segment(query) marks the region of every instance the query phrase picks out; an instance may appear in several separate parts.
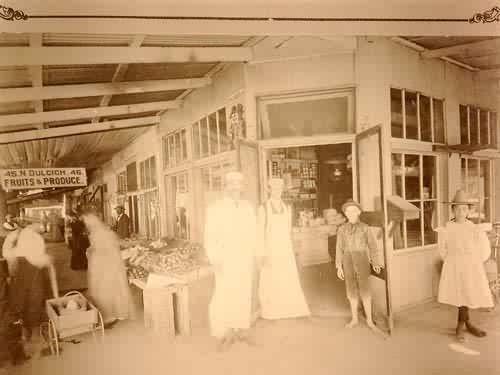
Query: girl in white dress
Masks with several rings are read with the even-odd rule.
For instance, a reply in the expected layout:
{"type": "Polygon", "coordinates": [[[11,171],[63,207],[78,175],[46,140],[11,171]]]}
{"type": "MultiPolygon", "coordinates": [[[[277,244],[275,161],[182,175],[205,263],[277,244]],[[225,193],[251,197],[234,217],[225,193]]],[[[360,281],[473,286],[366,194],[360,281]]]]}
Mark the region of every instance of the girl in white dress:
{"type": "Polygon", "coordinates": [[[274,178],[269,181],[270,199],[259,208],[259,221],[261,244],[259,248],[260,268],[259,296],[262,319],[279,319],[309,316],[310,312],[300,283],[295,256],[293,251],[291,234],[292,228],[290,208],[282,201],[283,180],[274,178]]]}
{"type": "Polygon", "coordinates": [[[438,302],[458,307],[458,320],[456,330],[456,339],[462,343],[465,339],[464,331],[467,331],[477,337],[486,337],[486,332],[473,325],[469,319],[469,308],[493,307],[493,300],[483,263],[490,257],[490,246],[489,241],[482,227],[473,223],[467,219],[471,202],[464,191],[458,190],[452,203],[455,220],[447,223],[444,228],[438,228],[438,246],[440,255],[444,261],[439,287],[438,302]]]}

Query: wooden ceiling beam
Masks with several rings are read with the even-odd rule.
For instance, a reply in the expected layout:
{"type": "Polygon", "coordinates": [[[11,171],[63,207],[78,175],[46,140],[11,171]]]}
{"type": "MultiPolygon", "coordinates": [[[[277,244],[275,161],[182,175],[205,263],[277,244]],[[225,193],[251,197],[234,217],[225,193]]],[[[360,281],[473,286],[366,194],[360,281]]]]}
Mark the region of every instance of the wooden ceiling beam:
{"type": "MultiPolygon", "coordinates": [[[[129,64],[118,64],[112,79],[112,83],[120,82],[123,81],[129,66],[129,64]]],[[[135,35],[130,45],[131,48],[136,48],[140,47],[146,37],[145,35],[135,35]]],[[[111,101],[112,95],[106,95],[101,98],[100,106],[103,107],[108,106],[110,101],[111,101]]],[[[92,118],[93,123],[99,122],[99,117],[92,118]]]]}
{"type": "Polygon", "coordinates": [[[500,37],[495,39],[487,40],[478,42],[468,43],[458,45],[454,46],[435,49],[425,51],[420,54],[424,58],[437,58],[454,55],[466,53],[470,51],[485,50],[490,50],[495,51],[500,49],[500,37]]]}
{"type": "Polygon", "coordinates": [[[121,115],[128,114],[134,114],[146,112],[159,111],[171,109],[179,109],[182,105],[182,100],[173,100],[171,101],[166,101],[116,106],[75,109],[55,111],[51,111],[40,113],[29,113],[5,115],[0,116],[0,131],[4,127],[31,124],[39,122],[66,121],[66,120],[85,119],[96,117],[121,115]]]}
{"type": "Polygon", "coordinates": [[[212,62],[244,62],[252,59],[252,49],[244,47],[139,47],[135,48],[127,47],[52,47],[2,47],[2,54],[0,54],[0,66],[6,66],[52,65],[103,64],[142,63],[179,63],[212,62]]]}
{"type": "Polygon", "coordinates": [[[149,92],[179,90],[204,87],[212,83],[211,78],[193,78],[189,79],[154,80],[111,83],[79,84],[37,87],[7,88],[0,89],[0,103],[22,101],[44,100],[53,99],[111,95],[142,93],[149,92]]]}
{"type": "MultiPolygon", "coordinates": [[[[40,65],[32,65],[28,67],[32,81],[32,87],[42,87],[43,83],[42,66],[40,65]]],[[[42,33],[36,34],[29,34],[29,43],[31,48],[38,47],[42,47],[42,33]]],[[[44,111],[43,104],[43,100],[35,100],[33,104],[36,112],[40,113],[44,111]]],[[[44,127],[44,123],[40,123],[35,125],[40,129],[44,127]]]]}
{"type": "Polygon", "coordinates": [[[10,144],[35,140],[40,139],[44,139],[64,137],[74,135],[79,135],[89,133],[94,133],[124,129],[151,126],[158,124],[160,121],[160,116],[148,116],[139,118],[111,121],[107,121],[95,124],[90,123],[86,124],[69,126],[64,126],[56,128],[44,129],[28,131],[24,131],[7,134],[0,134],[0,144],[10,144]]]}

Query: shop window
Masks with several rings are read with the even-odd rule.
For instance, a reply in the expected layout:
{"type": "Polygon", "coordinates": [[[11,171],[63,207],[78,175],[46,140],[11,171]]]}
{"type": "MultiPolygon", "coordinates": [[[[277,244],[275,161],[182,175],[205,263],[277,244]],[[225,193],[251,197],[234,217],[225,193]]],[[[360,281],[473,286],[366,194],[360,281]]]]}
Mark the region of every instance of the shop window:
{"type": "Polygon", "coordinates": [[[145,160],[140,163],[141,185],[141,189],[149,189],[157,187],[156,174],[156,166],[155,157],[153,156],[145,160]]]}
{"type": "Polygon", "coordinates": [[[125,194],[127,191],[127,174],[125,171],[120,173],[117,176],[117,193],[120,194],[125,194]]]}
{"type": "Polygon", "coordinates": [[[424,141],[424,142],[445,143],[445,129],[444,100],[402,89],[391,88],[390,96],[391,100],[391,133],[392,137],[424,141]]]}
{"type": "Polygon", "coordinates": [[[167,189],[167,210],[168,220],[171,226],[169,232],[173,231],[174,238],[186,239],[186,240],[190,239],[190,214],[188,206],[189,199],[188,172],[183,172],[183,173],[166,177],[167,189]]]}
{"type": "Polygon", "coordinates": [[[130,192],[136,191],[138,187],[137,176],[137,171],[136,162],[134,162],[127,165],[126,171],[127,187],[127,191],[130,192]]]}
{"type": "Polygon", "coordinates": [[[487,110],[471,106],[463,105],[459,105],[460,121],[461,144],[486,145],[491,145],[496,148],[497,142],[497,117],[496,112],[492,112],[487,110]]]}
{"type": "Polygon", "coordinates": [[[139,198],[140,204],[141,220],[142,224],[141,227],[143,235],[150,239],[158,239],[160,234],[159,229],[159,212],[158,191],[154,190],[142,193],[139,198]]]}
{"type": "Polygon", "coordinates": [[[262,98],[259,104],[260,139],[301,136],[308,136],[354,132],[354,90],[343,90],[345,91],[302,94],[296,94],[262,98]]]}
{"type": "Polygon", "coordinates": [[[187,143],[186,137],[187,133],[185,129],[183,129],[167,135],[162,138],[162,144],[163,166],[164,169],[174,167],[188,160],[187,143]]]}
{"type": "Polygon", "coordinates": [[[480,159],[463,157],[461,160],[461,188],[465,190],[471,197],[478,200],[478,204],[472,206],[469,216],[469,219],[475,222],[487,222],[491,220],[491,161],[480,159]]]}
{"type": "Polygon", "coordinates": [[[410,220],[395,224],[395,229],[393,233],[395,249],[401,249],[417,247],[435,244],[437,239],[436,235],[433,229],[436,225],[437,221],[437,207],[438,203],[437,188],[437,177],[436,156],[419,154],[405,153],[392,153],[392,178],[393,194],[400,196],[416,206],[420,212],[419,218],[410,220]]]}
{"type": "Polygon", "coordinates": [[[222,108],[197,122],[192,127],[192,132],[193,154],[194,158],[197,159],[206,157],[231,150],[233,147],[233,143],[229,132],[230,130],[227,124],[226,109],[222,108]]]}

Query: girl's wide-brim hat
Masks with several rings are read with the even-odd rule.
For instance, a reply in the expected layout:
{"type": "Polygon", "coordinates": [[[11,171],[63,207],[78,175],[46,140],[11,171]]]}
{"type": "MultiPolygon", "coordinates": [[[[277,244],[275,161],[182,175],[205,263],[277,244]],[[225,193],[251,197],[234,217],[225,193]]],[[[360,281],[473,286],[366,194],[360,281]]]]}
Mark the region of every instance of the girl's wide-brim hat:
{"type": "Polygon", "coordinates": [[[455,195],[455,196],[451,202],[444,202],[445,204],[456,205],[474,205],[479,203],[478,199],[471,198],[464,190],[458,190],[455,195]]]}

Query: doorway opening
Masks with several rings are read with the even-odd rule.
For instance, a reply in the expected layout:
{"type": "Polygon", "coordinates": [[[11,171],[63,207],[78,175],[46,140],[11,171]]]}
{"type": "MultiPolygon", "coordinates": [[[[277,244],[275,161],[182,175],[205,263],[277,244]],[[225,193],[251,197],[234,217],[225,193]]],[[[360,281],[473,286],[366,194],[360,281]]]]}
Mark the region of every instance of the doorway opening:
{"type": "Polygon", "coordinates": [[[341,211],[342,204],[347,200],[355,197],[354,181],[356,177],[352,161],[352,142],[326,145],[271,148],[265,149],[266,179],[274,177],[283,178],[285,187],[282,199],[291,207],[292,217],[292,235],[293,245],[303,289],[313,315],[318,316],[349,316],[350,310],[346,295],[344,282],[338,279],[334,265],[336,236],[337,227],[344,223],[345,219],[341,211]]]}

